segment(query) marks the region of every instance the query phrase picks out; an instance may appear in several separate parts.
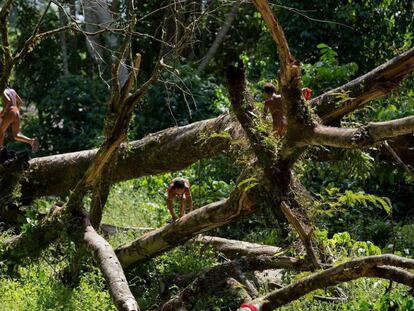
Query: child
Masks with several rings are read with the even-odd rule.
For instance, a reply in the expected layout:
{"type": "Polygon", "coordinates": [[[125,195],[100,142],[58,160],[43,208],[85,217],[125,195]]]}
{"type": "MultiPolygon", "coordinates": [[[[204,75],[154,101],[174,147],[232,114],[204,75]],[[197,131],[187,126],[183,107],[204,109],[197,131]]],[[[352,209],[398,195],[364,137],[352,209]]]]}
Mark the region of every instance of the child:
{"type": "Polygon", "coordinates": [[[168,194],[167,201],[167,207],[172,217],[172,221],[175,221],[177,218],[173,209],[173,200],[177,197],[180,201],[180,210],[179,219],[185,214],[185,210],[188,201],[189,209],[190,213],[193,209],[193,203],[191,194],[190,189],[190,185],[187,179],[177,177],[172,180],[166,190],[168,194]]]}
{"type": "Polygon", "coordinates": [[[23,142],[29,144],[31,147],[33,152],[37,152],[39,145],[37,138],[32,139],[23,135],[20,130],[20,110],[23,102],[15,90],[10,88],[6,88],[2,94],[2,98],[4,105],[3,109],[0,113],[0,150],[3,149],[4,139],[7,129],[11,127],[13,139],[17,141],[23,142]]]}

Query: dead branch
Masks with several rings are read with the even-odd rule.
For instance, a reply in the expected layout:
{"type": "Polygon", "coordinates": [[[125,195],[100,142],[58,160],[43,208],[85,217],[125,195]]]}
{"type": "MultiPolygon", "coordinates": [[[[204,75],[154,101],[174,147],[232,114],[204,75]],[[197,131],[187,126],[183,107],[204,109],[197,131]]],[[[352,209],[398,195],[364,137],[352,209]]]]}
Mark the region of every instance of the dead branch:
{"type": "Polygon", "coordinates": [[[302,222],[299,215],[295,215],[288,205],[283,201],[281,204],[282,211],[290,223],[294,228],[299,235],[302,242],[306,250],[308,256],[314,267],[320,268],[320,265],[313,249],[312,236],[312,227],[309,226],[309,224],[302,222]]]}
{"type": "Polygon", "coordinates": [[[0,20],[3,20],[6,15],[8,15],[8,10],[9,12],[10,7],[14,0],[7,0],[0,9],[0,20]]]}
{"type": "Polygon", "coordinates": [[[397,56],[367,73],[339,87],[329,91],[313,99],[310,103],[314,106],[320,106],[320,113],[323,124],[329,124],[362,107],[370,101],[387,95],[398,86],[405,77],[414,70],[414,48],[411,49],[397,56]],[[340,106],[335,108],[336,102],[340,102],[340,106]]]}
{"type": "Polygon", "coordinates": [[[84,241],[89,249],[91,249],[101,271],[105,278],[111,296],[115,305],[119,311],[138,311],[139,309],[137,302],[131,292],[122,268],[110,244],[96,232],[89,220],[89,219],[85,214],[84,221],[84,241]]]}
{"type": "Polygon", "coordinates": [[[100,230],[102,231],[104,235],[110,236],[115,235],[119,233],[134,232],[147,232],[155,229],[156,228],[148,227],[120,227],[108,224],[101,224],[100,226],[100,230]]]}
{"type": "Polygon", "coordinates": [[[52,2],[52,0],[49,0],[38,22],[34,28],[33,31],[32,35],[28,38],[19,53],[18,51],[13,58],[13,62],[15,62],[20,59],[24,57],[34,45],[37,38],[38,38],[37,35],[39,31],[41,25],[49,9],[52,2]]]}
{"type": "Polygon", "coordinates": [[[401,269],[414,269],[414,260],[387,254],[388,255],[372,256],[355,259],[323,271],[315,273],[281,289],[272,292],[265,296],[253,301],[252,303],[259,306],[259,310],[264,311],[269,311],[295,300],[314,290],[327,287],[354,280],[363,277],[374,277],[392,280],[406,285],[412,287],[414,284],[414,274],[401,269]]]}
{"type": "Polygon", "coordinates": [[[175,222],[145,234],[143,236],[129,244],[119,247],[115,251],[123,267],[126,268],[138,262],[156,255],[179,245],[197,235],[208,230],[219,227],[236,220],[242,216],[251,213],[254,209],[250,201],[243,195],[240,196],[234,195],[233,198],[209,204],[186,215],[175,222]]]}
{"type": "Polygon", "coordinates": [[[403,167],[407,174],[413,178],[414,178],[414,174],[412,170],[410,168],[400,157],[394,149],[394,148],[390,146],[390,145],[386,140],[383,145],[396,161],[403,167]]]}
{"type": "Polygon", "coordinates": [[[256,8],[261,14],[273,38],[277,45],[277,49],[279,57],[281,70],[281,83],[286,86],[291,84],[293,82],[292,79],[296,79],[300,74],[300,68],[299,64],[291,54],[289,48],[288,43],[285,36],[282,28],[278,21],[274,16],[270,7],[267,0],[252,0],[252,1],[256,8]]]}

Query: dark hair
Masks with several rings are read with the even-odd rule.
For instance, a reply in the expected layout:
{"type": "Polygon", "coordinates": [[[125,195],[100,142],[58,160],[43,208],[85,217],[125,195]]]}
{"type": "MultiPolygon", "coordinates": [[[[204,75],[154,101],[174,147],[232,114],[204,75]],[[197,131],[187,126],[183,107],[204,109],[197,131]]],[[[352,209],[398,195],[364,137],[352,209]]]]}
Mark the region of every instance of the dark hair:
{"type": "Polygon", "coordinates": [[[178,179],[180,180],[174,180],[173,185],[174,186],[172,188],[176,189],[176,188],[180,189],[185,188],[185,185],[184,180],[178,179]]]}
{"type": "Polygon", "coordinates": [[[265,93],[270,95],[277,92],[276,86],[271,83],[266,83],[265,85],[264,83],[263,90],[265,93]]]}

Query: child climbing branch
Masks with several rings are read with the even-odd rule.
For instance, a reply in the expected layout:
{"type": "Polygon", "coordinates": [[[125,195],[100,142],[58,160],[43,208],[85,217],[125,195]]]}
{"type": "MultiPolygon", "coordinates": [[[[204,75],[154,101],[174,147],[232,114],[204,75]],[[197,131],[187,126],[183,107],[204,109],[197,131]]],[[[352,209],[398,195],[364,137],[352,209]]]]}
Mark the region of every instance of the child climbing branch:
{"type": "Polygon", "coordinates": [[[179,218],[185,215],[185,211],[188,202],[189,212],[192,212],[193,208],[193,203],[190,189],[190,185],[188,180],[183,178],[177,177],[172,180],[166,190],[168,194],[167,199],[167,207],[171,215],[173,221],[175,221],[177,218],[173,208],[173,202],[176,197],[180,202],[180,209],[179,218]]]}
{"type": "Polygon", "coordinates": [[[22,134],[20,128],[20,111],[23,101],[14,89],[6,88],[2,95],[2,100],[4,105],[3,109],[0,113],[0,150],[3,149],[4,143],[4,139],[7,129],[11,127],[13,139],[17,141],[26,143],[31,146],[33,152],[37,152],[39,145],[37,138],[32,139],[22,134]]]}

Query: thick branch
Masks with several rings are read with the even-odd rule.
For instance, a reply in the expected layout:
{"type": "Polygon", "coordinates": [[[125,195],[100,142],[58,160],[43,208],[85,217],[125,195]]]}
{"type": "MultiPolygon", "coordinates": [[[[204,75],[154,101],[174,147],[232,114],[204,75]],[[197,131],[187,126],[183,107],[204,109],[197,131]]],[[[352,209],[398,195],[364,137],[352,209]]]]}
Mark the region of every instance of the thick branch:
{"type": "Polygon", "coordinates": [[[10,7],[14,0],[6,0],[6,1],[0,9],[0,20],[4,20],[2,19],[8,14],[10,7]]]}
{"type": "Polygon", "coordinates": [[[274,291],[263,297],[252,302],[259,306],[261,311],[269,311],[295,300],[314,290],[327,287],[354,280],[363,277],[376,277],[393,280],[409,286],[414,286],[414,275],[406,271],[397,269],[395,267],[410,269],[414,269],[414,260],[392,255],[383,255],[379,256],[371,256],[357,259],[344,263],[321,272],[315,273],[279,290],[274,291]]]}
{"type": "Polygon", "coordinates": [[[274,246],[265,245],[236,240],[232,240],[218,237],[210,236],[199,236],[194,239],[190,242],[196,243],[200,243],[212,246],[216,250],[225,254],[227,258],[234,259],[243,256],[253,257],[263,255],[273,256],[281,251],[281,248],[274,246]]]}
{"type": "Polygon", "coordinates": [[[186,215],[173,223],[143,235],[143,236],[128,245],[122,246],[116,249],[116,253],[123,267],[125,268],[145,259],[152,257],[162,252],[177,246],[197,235],[206,231],[225,225],[253,212],[256,207],[252,203],[244,192],[235,191],[230,199],[212,203],[196,210],[186,215]]]}
{"type": "MultiPolygon", "coordinates": [[[[292,187],[291,172],[291,168],[296,158],[300,153],[295,147],[283,146],[281,150],[277,150],[275,145],[269,141],[267,134],[257,126],[257,118],[254,112],[254,102],[252,96],[246,86],[247,86],[244,68],[240,65],[237,67],[229,67],[227,72],[228,86],[231,102],[236,116],[244,129],[257,158],[259,164],[263,170],[262,183],[267,185],[272,204],[268,209],[279,219],[287,219],[299,233],[301,239],[305,246],[309,256],[315,267],[319,267],[318,261],[312,247],[311,234],[311,225],[309,219],[306,215],[306,209],[297,207],[294,214],[289,208],[281,208],[281,204],[285,201],[293,200],[295,190],[292,187]],[[279,154],[283,154],[282,158],[279,154]]],[[[284,87],[285,97],[295,97],[295,88],[289,90],[290,86],[284,87]]],[[[298,105],[293,105],[290,107],[295,107],[298,105]]]]}
{"type": "Polygon", "coordinates": [[[414,116],[389,121],[370,123],[364,126],[357,128],[345,128],[329,127],[320,125],[315,128],[312,136],[298,143],[299,146],[305,146],[309,144],[330,146],[344,148],[358,148],[374,144],[377,142],[382,141],[399,136],[412,133],[414,132],[414,116]]]}
{"type": "Polygon", "coordinates": [[[400,82],[410,73],[414,70],[414,48],[413,48],[381,65],[364,75],[353,80],[339,87],[327,92],[312,100],[312,105],[316,106],[320,106],[319,113],[324,124],[329,124],[358,109],[368,102],[377,98],[382,97],[388,94],[397,87],[400,82]],[[342,101],[339,108],[335,108],[335,102],[342,101]]]}
{"type": "Polygon", "coordinates": [[[93,250],[94,257],[104,276],[111,296],[115,305],[119,311],[138,311],[139,309],[137,302],[131,292],[122,268],[110,244],[95,231],[88,218],[86,216],[84,219],[84,241],[89,249],[93,250]]]}
{"type": "MultiPolygon", "coordinates": [[[[261,205],[271,205],[273,201],[267,194],[268,190],[264,184],[258,182],[258,184],[243,191],[241,186],[236,188],[231,194],[229,199],[209,204],[186,215],[175,222],[153,231],[146,234],[128,245],[119,247],[116,252],[123,267],[128,267],[139,261],[152,257],[172,248],[182,244],[197,235],[212,229],[226,225],[250,214],[256,211],[261,205]]],[[[251,167],[243,172],[239,178],[240,182],[251,177],[251,167]]]]}
{"type": "Polygon", "coordinates": [[[273,14],[271,10],[267,0],[252,0],[252,1],[256,8],[261,14],[270,31],[273,38],[277,45],[277,49],[279,57],[281,70],[281,81],[283,85],[288,85],[291,81],[291,79],[296,77],[298,72],[294,70],[292,73],[293,65],[296,67],[296,61],[290,52],[288,44],[281,26],[273,14]]]}
{"type": "MultiPolygon", "coordinates": [[[[201,159],[213,157],[230,150],[231,141],[242,137],[242,132],[237,124],[231,120],[230,116],[226,114],[213,119],[197,122],[186,126],[171,128],[147,136],[142,139],[121,147],[113,181],[118,182],[149,175],[154,175],[169,171],[176,171],[184,168],[201,159]]],[[[30,169],[28,170],[27,181],[22,183],[22,196],[25,200],[48,195],[58,195],[67,192],[74,187],[90,164],[96,154],[97,149],[39,158],[30,161],[30,169]]]]}
{"type": "Polygon", "coordinates": [[[383,145],[385,148],[392,156],[404,169],[408,175],[412,177],[414,180],[414,174],[412,170],[410,168],[400,157],[396,152],[390,145],[386,140],[383,145]]]}

